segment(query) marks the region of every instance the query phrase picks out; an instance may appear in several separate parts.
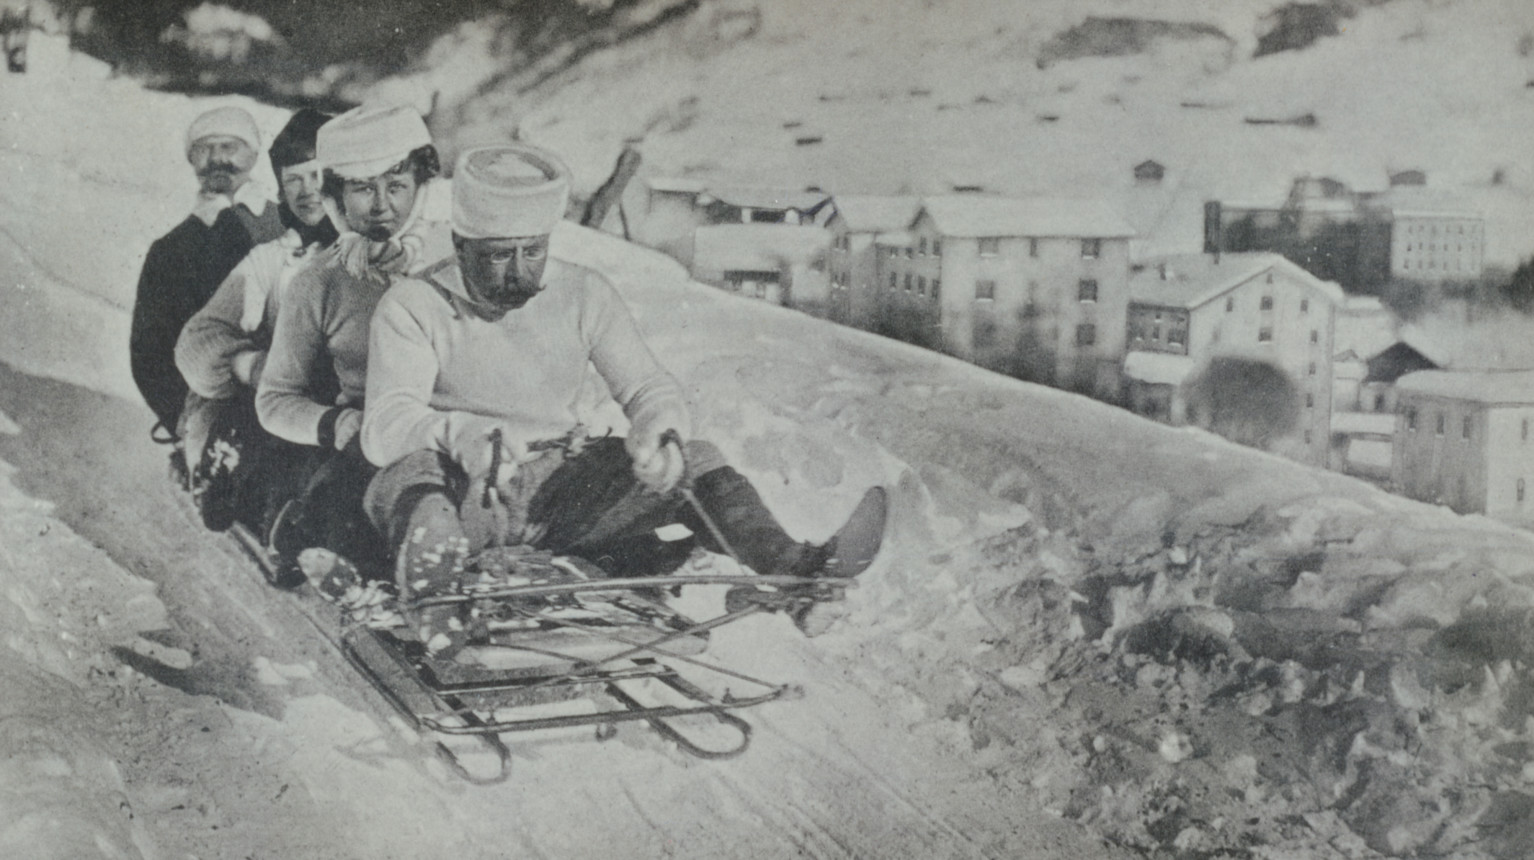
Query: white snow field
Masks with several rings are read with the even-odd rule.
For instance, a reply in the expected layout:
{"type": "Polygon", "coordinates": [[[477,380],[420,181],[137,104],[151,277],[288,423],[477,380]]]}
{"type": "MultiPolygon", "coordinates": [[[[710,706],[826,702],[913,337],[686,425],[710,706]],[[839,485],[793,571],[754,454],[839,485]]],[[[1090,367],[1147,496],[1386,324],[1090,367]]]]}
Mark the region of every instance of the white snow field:
{"type": "MultiPolygon", "coordinates": [[[[571,228],[561,251],[609,273],[662,360],[689,387],[701,435],[720,444],[794,533],[821,539],[870,483],[894,489],[889,550],[847,600],[847,615],[830,634],[808,641],[780,616],[752,619],[715,636],[710,657],[773,678],[803,683],[804,699],[762,706],[746,714],[759,727],[742,759],[701,763],[639,729],[599,744],[583,733],[516,741],[510,782],[485,789],[458,782],[323,642],[300,609],[317,601],[270,590],[225,539],[200,531],[165,482],[162,456],[126,372],[127,310],[144,248],[183,216],[192,178],[178,156],[180,131],[199,110],[240,99],[196,99],[154,94],[34,36],[32,70],[0,86],[0,856],[37,858],[1522,857],[1534,841],[1534,543],[1528,534],[1391,495],[1194,431],[1171,429],[1073,395],[1008,380],[930,353],[691,284],[679,266],[612,237],[571,228]]],[[[948,5],[949,16],[861,22],[871,5],[789,3],[766,8],[763,34],[722,53],[651,50],[643,61],[601,54],[520,120],[530,138],[568,149],[585,186],[597,183],[627,129],[619,120],[697,83],[705,116],[646,147],[651,164],[682,170],[689,159],[737,159],[764,177],[791,168],[759,137],[762,105],[734,127],[724,94],[763,80],[729,77],[752,56],[918,47],[923,58],[968,39],[994,53],[1023,34],[999,4],[948,5]]],[[[1181,92],[1184,82],[1144,58],[1060,62],[1042,80],[1022,46],[1014,82],[993,65],[951,63],[931,82],[890,78],[876,68],[846,89],[1080,102],[1139,63],[1144,85],[1181,92]]],[[[1420,18],[1437,47],[1402,59],[1420,40],[1377,35],[1377,56],[1409,65],[1424,56],[1455,55],[1455,35],[1483,17],[1507,29],[1507,50],[1482,65],[1509,72],[1516,23],[1528,21],[1526,6],[1398,1],[1356,18],[1365,34],[1420,18]]],[[[1477,113],[1493,130],[1464,146],[1467,176],[1504,161],[1515,167],[1512,191],[1525,207],[1528,114],[1477,113]]],[[[1298,93],[1357,64],[1338,42],[1277,59],[1298,93]]],[[[788,80],[777,91],[803,122],[832,122],[813,88],[788,80]]],[[[886,149],[844,156],[930,169],[904,131],[886,149]]],[[[1267,4],[1230,4],[1212,17],[1233,30],[1267,4]]],[[[1252,93],[1240,67],[1201,84],[1252,93]]],[[[465,112],[488,134],[497,93],[465,112]]],[[[1240,176],[1238,161],[1187,157],[1217,175],[1240,176]]],[[[1169,17],[1191,4],[1104,4],[1169,17]]],[[[1008,125],[966,127],[978,140],[1006,139],[1008,125]]],[[[1030,23],[1077,21],[1050,3],[1030,23]]],[[[1042,153],[1069,151],[1066,138],[1033,136],[1042,153]]],[[[247,103],[269,133],[283,112],[247,103]]],[[[954,137],[919,140],[930,152],[959,148],[954,137]]]]}

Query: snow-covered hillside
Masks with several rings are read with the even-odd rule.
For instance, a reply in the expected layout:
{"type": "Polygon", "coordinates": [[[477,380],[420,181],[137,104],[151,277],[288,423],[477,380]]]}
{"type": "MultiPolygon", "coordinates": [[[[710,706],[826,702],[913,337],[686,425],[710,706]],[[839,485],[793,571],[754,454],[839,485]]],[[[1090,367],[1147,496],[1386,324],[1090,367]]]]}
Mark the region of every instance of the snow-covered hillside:
{"type": "Polygon", "coordinates": [[[1276,0],[1037,0],[1024,4],[986,0],[922,1],[713,0],[682,20],[588,59],[542,83],[530,72],[482,92],[461,85],[464,75],[488,80],[498,61],[477,51],[469,26],[431,62],[452,63],[452,77],[430,70],[385,88],[426,103],[438,92],[439,127],[472,139],[503,135],[509,128],[567,154],[588,190],[602,180],[625,141],[639,140],[650,172],[793,189],[811,185],[842,193],[939,193],[963,184],[1007,194],[1096,194],[1124,202],[1147,250],[1198,251],[1201,241],[1201,204],[1208,199],[1279,202],[1297,174],[1331,175],[1366,191],[1384,186],[1388,170],[1424,169],[1432,186],[1464,192],[1486,210],[1488,262],[1508,265],[1534,252],[1534,157],[1526,143],[1534,129],[1533,5],[1519,0],[1400,0],[1368,5],[1340,23],[1341,33],[1304,49],[1252,58],[1259,34],[1272,26],[1276,0]],[[1059,35],[1093,17],[1200,25],[1198,30],[1144,39],[1140,53],[1045,61],[1059,35]],[[1135,188],[1130,167],[1153,158],[1169,169],[1160,188],[1135,188]],[[1250,123],[1315,116],[1312,127],[1250,123]]]}
{"type": "MultiPolygon", "coordinates": [[[[142,250],[180,218],[193,184],[178,154],[183,125],[212,102],[145,92],[35,39],[33,71],[0,87],[0,239],[0,460],[0,624],[6,694],[0,711],[0,856],[59,857],[858,857],[1523,857],[1534,833],[1534,720],[1530,720],[1534,542],[1527,534],[1391,496],[1363,484],[1068,395],[1002,378],[950,359],[692,284],[671,260],[574,227],[560,236],[564,252],[610,274],[662,359],[693,393],[701,434],[719,443],[797,535],[818,540],[871,482],[894,488],[894,528],[889,551],[850,598],[848,616],[832,634],[806,642],[780,616],[717,637],[710,654],[748,671],[804,682],[805,699],[760,708],[757,745],[731,763],[687,763],[641,732],[604,746],[571,736],[517,745],[512,783],[479,790],[454,782],[321,645],[293,606],[310,597],[267,590],[235,552],[184,517],[162,480],[162,455],[145,437],[150,420],[125,378],[126,314],[142,250]]],[[[859,5],[785,3],[729,54],[703,52],[694,85],[728,92],[729,71],[803,37],[826,45],[876,26],[865,48],[960,44],[983,21],[975,51],[999,49],[1016,25],[989,3],[899,26],[859,5]]],[[[760,119],[700,124],[658,137],[650,158],[732,159],[744,171],[760,119]]],[[[524,117],[527,136],[570,149],[588,184],[600,176],[617,136],[578,141],[575,100],[524,117]]],[[[617,54],[565,88],[594,99],[579,111],[620,117],[656,92],[623,88],[617,54]]],[[[1014,93],[1040,73],[1027,66],[1011,85],[946,63],[933,91],[1014,93]]],[[[857,83],[909,94],[922,63],[895,63],[857,83]]],[[[809,110],[818,88],[789,82],[763,103],[809,110]]],[[[1057,62],[1049,76],[1083,62],[1114,82],[1138,59],[1057,62]]],[[[268,131],[282,114],[253,106],[268,131]]],[[[1258,7],[1228,3],[1236,20],[1258,7]]],[[[1417,6],[1432,21],[1447,5],[1417,6]]]]}

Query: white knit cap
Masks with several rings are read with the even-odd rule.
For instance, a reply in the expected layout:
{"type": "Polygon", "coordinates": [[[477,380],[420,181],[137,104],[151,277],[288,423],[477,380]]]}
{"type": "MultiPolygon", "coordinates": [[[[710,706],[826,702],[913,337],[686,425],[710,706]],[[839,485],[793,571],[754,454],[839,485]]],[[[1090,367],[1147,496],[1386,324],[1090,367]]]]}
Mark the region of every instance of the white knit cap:
{"type": "Polygon", "coordinates": [[[548,234],[564,216],[569,197],[570,171],[556,156],[542,149],[524,144],[502,144],[467,150],[459,157],[453,178],[453,199],[451,222],[455,235],[470,239],[528,237],[548,234]]]}
{"type": "Polygon", "coordinates": [[[194,143],[203,138],[210,136],[224,136],[233,137],[243,141],[255,151],[259,151],[261,142],[259,131],[255,122],[249,113],[238,107],[228,106],[207,111],[197,117],[188,128],[185,141],[185,148],[189,153],[194,143]]]}
{"type": "Polygon", "coordinates": [[[316,158],[326,168],[347,179],[363,179],[379,175],[402,161],[414,150],[432,143],[429,131],[421,117],[414,109],[403,105],[363,105],[348,111],[328,121],[318,129],[316,144],[316,158]]]}

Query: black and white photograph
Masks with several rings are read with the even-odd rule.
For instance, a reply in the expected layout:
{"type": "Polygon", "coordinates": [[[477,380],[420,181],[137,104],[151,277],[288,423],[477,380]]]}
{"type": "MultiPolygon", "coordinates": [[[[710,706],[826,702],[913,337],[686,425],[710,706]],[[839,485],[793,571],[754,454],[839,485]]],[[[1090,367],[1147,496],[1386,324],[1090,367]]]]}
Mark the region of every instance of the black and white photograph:
{"type": "Polygon", "coordinates": [[[1527,860],[1534,837],[1534,2],[1514,0],[0,0],[0,857],[39,860],[853,860],[1527,860]]]}

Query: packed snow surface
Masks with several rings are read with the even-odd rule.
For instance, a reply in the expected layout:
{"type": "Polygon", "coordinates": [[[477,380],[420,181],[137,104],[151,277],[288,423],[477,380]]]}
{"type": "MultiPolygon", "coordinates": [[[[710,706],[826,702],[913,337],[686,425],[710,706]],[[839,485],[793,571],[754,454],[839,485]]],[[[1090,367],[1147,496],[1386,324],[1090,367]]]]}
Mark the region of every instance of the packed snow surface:
{"type": "MultiPolygon", "coordinates": [[[[560,252],[609,273],[660,357],[692,394],[700,435],[719,443],[797,536],[822,540],[871,483],[893,488],[889,549],[851,596],[833,633],[807,642],[782,617],[756,618],[716,636],[709,657],[746,671],[805,684],[806,698],[756,709],[757,741],[744,758],[723,763],[687,761],[641,730],[604,745],[572,734],[516,744],[512,781],[482,790],[455,781],[326,647],[297,608],[313,596],[271,592],[227,543],[196,528],[173,497],[126,371],[126,314],[143,249],[182,217],[194,187],[178,151],[180,129],[213,102],[148,93],[37,37],[32,72],[0,88],[0,331],[0,628],[6,653],[0,664],[0,856],[49,857],[986,857],[1522,857],[1534,836],[1534,677],[1534,547],[1528,534],[1388,495],[1370,486],[1075,397],[994,376],[959,362],[696,285],[669,259],[576,227],[560,232],[560,252]]],[[[742,57],[817,33],[766,12],[769,38],[737,47],[742,57]]],[[[1426,25],[1444,21],[1440,6],[1517,13],[1521,5],[1416,4],[1426,25]]],[[[916,29],[940,44],[957,19],[935,16],[916,29]]],[[[993,86],[980,69],[931,87],[993,86]]],[[[640,101],[617,86],[596,113],[640,101]]],[[[873,20],[893,47],[917,38],[873,20]]],[[[269,133],[283,114],[249,104],[269,133]]],[[[585,161],[574,135],[549,139],[585,161]]],[[[1511,141],[1475,150],[1514,157],[1511,141]]]]}

